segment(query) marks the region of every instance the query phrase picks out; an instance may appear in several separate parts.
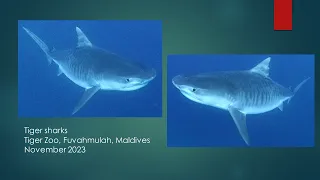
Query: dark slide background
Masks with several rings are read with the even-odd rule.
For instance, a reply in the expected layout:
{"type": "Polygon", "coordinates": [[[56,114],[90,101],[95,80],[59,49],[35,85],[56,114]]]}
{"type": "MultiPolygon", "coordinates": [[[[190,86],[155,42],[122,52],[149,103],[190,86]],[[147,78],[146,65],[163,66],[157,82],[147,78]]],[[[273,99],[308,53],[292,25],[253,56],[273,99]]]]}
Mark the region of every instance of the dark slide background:
{"type": "MultiPolygon", "coordinates": [[[[67,179],[87,180],[104,179],[116,180],[129,179],[164,179],[168,180],[187,179],[251,180],[320,179],[319,168],[320,149],[317,145],[313,148],[274,148],[247,149],[235,148],[166,148],[166,119],[167,111],[163,107],[163,117],[156,120],[147,118],[133,119],[17,119],[17,94],[17,29],[18,19],[154,19],[163,21],[163,69],[166,70],[166,55],[171,54],[250,53],[276,54],[287,53],[301,53],[316,54],[316,67],[319,60],[318,54],[320,50],[319,34],[320,30],[318,19],[320,2],[315,0],[311,1],[294,0],[293,32],[273,32],[273,0],[220,0],[210,1],[200,0],[194,1],[182,0],[113,0],[88,1],[82,0],[19,1],[3,1],[1,7],[1,76],[1,128],[0,179],[6,180],[25,179],[44,179],[48,180],[67,179]],[[81,136],[146,136],[152,138],[152,143],[147,145],[88,145],[86,155],[56,155],[52,154],[40,155],[27,155],[23,153],[23,129],[25,125],[36,127],[68,127],[70,137],[81,136]]],[[[166,86],[163,86],[163,106],[166,107],[166,86]]],[[[319,130],[319,114],[316,113],[316,130],[319,130]]],[[[319,132],[316,131],[316,144],[319,143],[319,132]]],[[[318,96],[316,94],[316,112],[318,111],[318,96]]],[[[163,73],[164,85],[166,82],[166,74],[163,73]]],[[[316,71],[316,80],[319,75],[316,71]]]]}

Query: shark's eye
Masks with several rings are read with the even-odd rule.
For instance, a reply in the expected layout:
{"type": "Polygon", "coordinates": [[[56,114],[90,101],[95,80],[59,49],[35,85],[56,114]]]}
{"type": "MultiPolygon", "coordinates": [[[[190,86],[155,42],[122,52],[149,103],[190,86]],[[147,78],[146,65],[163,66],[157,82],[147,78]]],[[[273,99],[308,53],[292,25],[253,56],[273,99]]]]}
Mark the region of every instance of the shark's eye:
{"type": "Polygon", "coordinates": [[[193,87],[192,92],[195,92],[197,90],[194,88],[193,87]]]}
{"type": "Polygon", "coordinates": [[[128,78],[127,77],[126,82],[130,82],[130,79],[128,78]]]}

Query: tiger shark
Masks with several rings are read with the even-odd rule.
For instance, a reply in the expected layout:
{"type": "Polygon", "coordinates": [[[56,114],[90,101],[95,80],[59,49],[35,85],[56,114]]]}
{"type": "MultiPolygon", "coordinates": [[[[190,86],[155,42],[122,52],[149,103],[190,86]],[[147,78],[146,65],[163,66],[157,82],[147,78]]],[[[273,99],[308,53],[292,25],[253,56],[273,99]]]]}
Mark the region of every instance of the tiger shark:
{"type": "Polygon", "coordinates": [[[182,75],[178,75],[173,78],[172,82],[186,98],[198,103],[229,111],[230,114],[235,123],[238,130],[242,138],[249,147],[250,143],[246,123],[246,114],[261,114],[272,110],[278,108],[283,112],[283,104],[285,101],[289,102],[299,89],[310,77],[305,79],[292,90],[290,88],[286,88],[272,80],[269,76],[269,65],[271,58],[268,57],[250,70],[234,71],[224,71],[186,76],[182,75]]]}
{"type": "Polygon", "coordinates": [[[36,35],[24,26],[23,28],[31,38],[35,41],[45,54],[50,65],[53,61],[59,67],[57,75],[63,74],[74,83],[80,87],[84,88],[84,92],[80,100],[73,110],[72,115],[79,111],[87,102],[92,96],[100,90],[115,91],[132,91],[137,90],[145,86],[156,77],[156,72],[153,68],[149,68],[137,62],[127,60],[113,53],[107,51],[92,44],[85,34],[82,31],[79,27],[76,27],[77,39],[77,46],[72,49],[64,50],[54,50],[56,49],[49,50],[49,47],[36,35]]]}

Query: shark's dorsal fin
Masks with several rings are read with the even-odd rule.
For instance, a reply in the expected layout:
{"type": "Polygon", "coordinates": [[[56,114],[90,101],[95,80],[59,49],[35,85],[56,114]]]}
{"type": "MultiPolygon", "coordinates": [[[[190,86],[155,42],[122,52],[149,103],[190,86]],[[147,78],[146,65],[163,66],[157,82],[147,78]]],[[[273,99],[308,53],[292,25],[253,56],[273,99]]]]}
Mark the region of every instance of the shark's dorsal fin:
{"type": "Polygon", "coordinates": [[[78,35],[78,41],[77,46],[80,47],[86,47],[84,46],[92,47],[92,43],[90,42],[86,36],[79,27],[76,27],[77,37],[78,35]]]}
{"type": "Polygon", "coordinates": [[[267,77],[269,76],[269,65],[271,58],[272,57],[269,57],[267,58],[251,69],[250,71],[253,72],[260,74],[267,77]]]}

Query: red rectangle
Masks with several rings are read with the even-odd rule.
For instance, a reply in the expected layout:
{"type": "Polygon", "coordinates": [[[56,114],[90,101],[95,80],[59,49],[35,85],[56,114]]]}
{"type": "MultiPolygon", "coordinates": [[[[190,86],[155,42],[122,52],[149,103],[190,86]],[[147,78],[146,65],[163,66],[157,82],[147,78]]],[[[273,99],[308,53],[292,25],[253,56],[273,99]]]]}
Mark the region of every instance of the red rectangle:
{"type": "Polygon", "coordinates": [[[274,0],[274,30],[292,30],[292,0],[274,0]]]}

